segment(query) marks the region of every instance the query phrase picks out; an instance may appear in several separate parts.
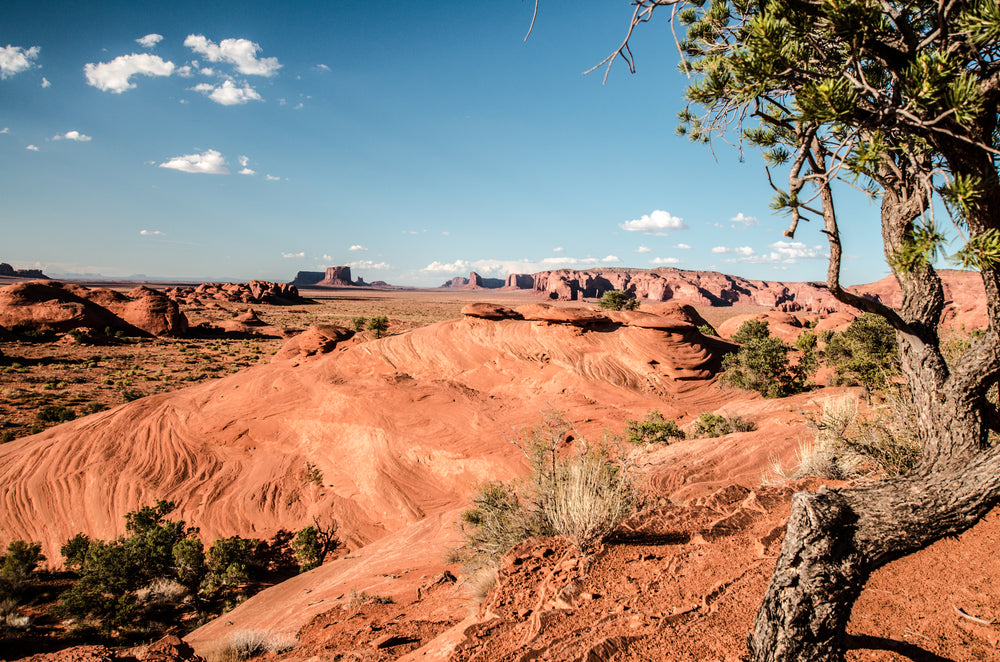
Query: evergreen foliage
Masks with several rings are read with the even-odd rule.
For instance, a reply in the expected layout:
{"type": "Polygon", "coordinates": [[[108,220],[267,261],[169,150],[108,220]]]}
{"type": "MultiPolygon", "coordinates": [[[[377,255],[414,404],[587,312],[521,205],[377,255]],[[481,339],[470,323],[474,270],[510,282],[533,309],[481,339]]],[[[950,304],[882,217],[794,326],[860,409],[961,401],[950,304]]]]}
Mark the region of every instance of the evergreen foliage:
{"type": "Polygon", "coordinates": [[[722,367],[725,371],[719,381],[741,389],[755,391],[766,397],[781,397],[803,391],[806,387],[808,377],[817,367],[815,361],[801,361],[793,365],[789,357],[790,348],[779,339],[770,335],[768,322],[752,319],[745,321],[733,336],[733,340],[741,344],[740,350],[724,357],[722,367]]]}
{"type": "Polygon", "coordinates": [[[675,420],[668,420],[657,410],[650,410],[643,421],[626,419],[625,438],[627,442],[638,444],[662,443],[666,444],[675,439],[685,439],[685,433],[680,429],[675,420]]]}
{"type": "Polygon", "coordinates": [[[861,384],[867,391],[880,390],[886,387],[889,379],[899,374],[900,367],[895,332],[882,316],[866,313],[854,320],[843,333],[833,335],[828,342],[824,351],[825,358],[837,371],[836,384],[861,384]]]}
{"type": "Polygon", "coordinates": [[[618,290],[607,290],[601,297],[598,303],[600,309],[605,310],[614,310],[618,311],[623,310],[636,310],[639,306],[639,301],[626,292],[618,290]]]}
{"type": "Polygon", "coordinates": [[[389,322],[387,316],[375,316],[367,321],[367,326],[366,328],[374,334],[375,338],[381,338],[386,332],[389,326],[389,322]]]}

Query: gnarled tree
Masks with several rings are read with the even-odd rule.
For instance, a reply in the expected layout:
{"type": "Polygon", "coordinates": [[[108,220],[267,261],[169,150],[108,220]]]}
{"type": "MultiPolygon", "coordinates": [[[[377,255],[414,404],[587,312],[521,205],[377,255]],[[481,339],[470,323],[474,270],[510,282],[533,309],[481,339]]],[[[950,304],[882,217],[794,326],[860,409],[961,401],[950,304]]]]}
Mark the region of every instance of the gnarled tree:
{"type": "Polygon", "coordinates": [[[681,128],[695,140],[709,142],[715,135],[734,135],[763,149],[769,181],[776,191],[774,207],[791,215],[787,236],[794,236],[801,220],[816,219],[830,242],[827,286],[836,299],[882,317],[895,329],[902,370],[918,412],[921,461],[911,473],[870,485],[796,494],[783,547],[749,641],[751,660],[843,660],[850,610],[874,569],[969,528],[1000,502],[1000,448],[989,440],[988,431],[1000,429],[1000,416],[985,396],[1000,377],[1000,196],[998,118],[1000,95],[1000,11],[996,0],[969,0],[892,2],[872,0],[720,0],[634,0],[635,12],[622,46],[605,61],[608,67],[620,56],[635,71],[629,40],[633,30],[661,9],[668,10],[690,80],[681,128]],[[903,303],[897,310],[855,295],[840,286],[841,229],[837,222],[835,181],[858,185],[881,199],[881,230],[886,258],[902,289],[903,303]],[[947,235],[939,229],[949,221],[963,244],[954,257],[961,265],[981,272],[990,326],[965,355],[949,364],[941,352],[938,328],[944,304],[943,285],[934,267],[947,235]],[[788,170],[787,185],[777,186],[772,170],[788,170]]]}

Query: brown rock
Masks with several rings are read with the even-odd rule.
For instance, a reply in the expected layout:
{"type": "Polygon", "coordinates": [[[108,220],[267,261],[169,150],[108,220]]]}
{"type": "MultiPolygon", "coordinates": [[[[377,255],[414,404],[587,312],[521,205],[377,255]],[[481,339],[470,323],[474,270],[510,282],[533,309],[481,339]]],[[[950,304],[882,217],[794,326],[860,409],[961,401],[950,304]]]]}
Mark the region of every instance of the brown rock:
{"type": "Polygon", "coordinates": [[[491,320],[514,319],[520,320],[524,317],[512,309],[498,304],[480,302],[476,302],[465,305],[461,311],[464,316],[491,320]]]}

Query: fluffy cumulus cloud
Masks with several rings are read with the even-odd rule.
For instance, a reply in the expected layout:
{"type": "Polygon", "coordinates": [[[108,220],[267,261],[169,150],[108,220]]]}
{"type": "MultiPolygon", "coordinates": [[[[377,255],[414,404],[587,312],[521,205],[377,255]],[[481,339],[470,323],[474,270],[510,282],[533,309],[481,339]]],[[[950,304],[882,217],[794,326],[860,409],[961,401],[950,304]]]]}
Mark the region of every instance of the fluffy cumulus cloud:
{"type": "Polygon", "coordinates": [[[37,152],[40,151],[40,148],[33,144],[30,144],[25,147],[26,150],[33,151],[37,152]]]}
{"type": "Polygon", "coordinates": [[[683,243],[678,243],[675,247],[675,248],[683,250],[690,250],[691,246],[687,244],[683,243]]]}
{"type": "Polygon", "coordinates": [[[280,181],[281,178],[279,176],[275,176],[270,174],[266,174],[264,178],[268,181],[280,181]]]}
{"type": "Polygon", "coordinates": [[[552,249],[552,252],[557,253],[563,253],[565,249],[564,248],[560,246],[561,247],[556,247],[552,249]]]}
{"type": "Polygon", "coordinates": [[[614,255],[609,255],[601,259],[601,263],[608,264],[621,262],[620,258],[614,255]]]}
{"type": "Polygon", "coordinates": [[[33,46],[27,49],[8,45],[0,49],[0,79],[5,79],[27,70],[31,68],[41,49],[39,46],[33,46]]]}
{"type": "Polygon", "coordinates": [[[144,229],[140,231],[140,235],[145,236],[162,236],[165,234],[161,231],[157,230],[148,230],[144,229]]]}
{"type": "Polygon", "coordinates": [[[295,258],[305,258],[306,255],[304,251],[295,253],[289,252],[282,252],[281,254],[282,258],[290,259],[295,258]]]}
{"type": "Polygon", "coordinates": [[[145,48],[153,48],[164,38],[161,34],[151,33],[135,40],[139,44],[145,48]]]}
{"type": "Polygon", "coordinates": [[[225,166],[226,162],[221,153],[212,148],[202,153],[177,156],[158,165],[162,168],[168,168],[190,173],[211,174],[229,174],[230,172],[225,166]]]}
{"type": "Polygon", "coordinates": [[[185,39],[184,45],[212,62],[227,62],[233,64],[238,72],[245,75],[273,76],[282,65],[274,57],[264,58],[257,58],[257,54],[260,49],[259,45],[246,39],[225,39],[216,44],[202,35],[191,34],[185,39]]]}
{"type": "Polygon", "coordinates": [[[362,245],[356,244],[355,245],[351,245],[348,250],[351,251],[367,251],[368,249],[362,245]]]}
{"type": "Polygon", "coordinates": [[[42,76],[41,84],[40,84],[42,88],[47,88],[51,87],[51,83],[47,78],[43,77],[42,76]]]}
{"type": "Polygon", "coordinates": [[[472,271],[473,263],[462,260],[456,260],[455,262],[445,263],[435,261],[420,270],[429,273],[446,273],[463,272],[472,271]]]}
{"type": "Polygon", "coordinates": [[[827,257],[821,246],[809,246],[801,242],[791,242],[780,240],[769,245],[770,252],[758,255],[752,248],[744,247],[729,249],[722,247],[713,248],[713,252],[735,254],[739,256],[727,260],[727,262],[783,265],[795,264],[801,259],[823,259],[827,257]]]}
{"type": "Polygon", "coordinates": [[[675,257],[657,257],[650,260],[650,264],[661,265],[669,265],[678,264],[682,261],[675,257]]]}
{"type": "Polygon", "coordinates": [[[244,155],[238,156],[238,161],[241,167],[239,174],[244,175],[252,175],[256,174],[254,170],[248,167],[249,162],[249,158],[244,155]]]}
{"type": "Polygon", "coordinates": [[[755,250],[751,247],[748,246],[736,247],[717,246],[712,248],[712,253],[719,254],[734,254],[744,256],[751,256],[755,255],[755,250]]]}
{"type": "Polygon", "coordinates": [[[652,251],[652,249],[651,248],[644,245],[640,245],[636,250],[637,253],[648,253],[652,251]]]}
{"type": "Polygon", "coordinates": [[[350,262],[346,264],[352,268],[382,270],[392,268],[391,265],[385,262],[375,262],[371,260],[362,260],[358,261],[350,262]]]}
{"type": "Polygon", "coordinates": [[[731,223],[735,225],[742,225],[748,227],[758,225],[758,218],[751,216],[746,216],[740,211],[736,216],[730,219],[731,223]]]}
{"type": "Polygon", "coordinates": [[[638,219],[631,220],[624,223],[620,224],[621,228],[627,231],[648,234],[663,234],[668,231],[673,230],[684,230],[689,228],[680,217],[673,216],[668,212],[660,210],[655,210],[651,214],[645,215],[638,219]]]}
{"type": "Polygon", "coordinates": [[[134,54],[122,55],[109,62],[103,63],[87,63],[84,67],[84,71],[88,84],[101,90],[118,94],[137,86],[130,80],[132,76],[141,75],[153,77],[167,77],[173,74],[175,66],[172,62],[164,60],[157,56],[146,53],[134,54]]]}
{"type": "Polygon", "coordinates": [[[53,140],[63,140],[61,139],[80,142],[87,142],[93,139],[89,136],[81,133],[75,130],[71,130],[64,134],[53,136],[53,140]]]}
{"type": "Polygon", "coordinates": [[[4,127],[1,131],[0,129],[0,134],[9,134],[9,127],[4,127]]]}
{"type": "Polygon", "coordinates": [[[217,104],[228,106],[245,104],[251,101],[262,100],[261,95],[246,83],[242,88],[231,80],[225,80],[219,87],[208,83],[201,83],[190,89],[204,94],[217,104]]]}

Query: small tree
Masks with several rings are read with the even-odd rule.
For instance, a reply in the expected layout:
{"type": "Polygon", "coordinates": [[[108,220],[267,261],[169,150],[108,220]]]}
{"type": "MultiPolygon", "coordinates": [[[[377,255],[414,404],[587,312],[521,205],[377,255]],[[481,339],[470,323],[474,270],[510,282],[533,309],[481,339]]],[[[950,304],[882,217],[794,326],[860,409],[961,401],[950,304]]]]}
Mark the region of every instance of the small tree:
{"type": "Polygon", "coordinates": [[[804,390],[807,382],[806,368],[815,369],[815,365],[804,364],[791,365],[788,354],[790,350],[781,340],[770,335],[768,322],[752,319],[743,323],[732,339],[742,345],[737,352],[729,354],[723,360],[722,367],[725,371],[720,380],[724,383],[743,389],[755,391],[767,397],[781,397],[804,390]]]}
{"type": "Polygon", "coordinates": [[[389,322],[387,316],[376,316],[367,321],[367,329],[373,332],[375,338],[381,338],[386,332],[389,326],[389,322]]]}
{"type": "Polygon", "coordinates": [[[605,310],[614,310],[618,311],[623,310],[636,310],[639,306],[639,301],[628,293],[618,290],[609,290],[604,292],[599,301],[599,308],[605,310]]]}
{"type": "Polygon", "coordinates": [[[889,378],[899,374],[899,360],[894,331],[884,318],[870,313],[864,313],[852,322],[843,333],[833,335],[825,348],[825,357],[830,364],[837,368],[837,383],[860,383],[868,392],[885,388],[889,378]]]}
{"type": "Polygon", "coordinates": [[[662,443],[666,444],[675,439],[685,439],[685,434],[678,426],[675,420],[668,420],[657,410],[650,410],[643,421],[626,419],[625,440],[631,443],[639,444],[662,443]]]}
{"type": "Polygon", "coordinates": [[[368,320],[362,316],[358,316],[351,319],[352,326],[355,332],[360,332],[364,330],[368,320]]]}
{"type": "Polygon", "coordinates": [[[328,555],[336,550],[342,544],[336,535],[337,525],[335,521],[325,526],[320,523],[318,518],[314,518],[313,523],[299,531],[291,543],[300,567],[300,571],[304,572],[320,566],[328,555]]]}

